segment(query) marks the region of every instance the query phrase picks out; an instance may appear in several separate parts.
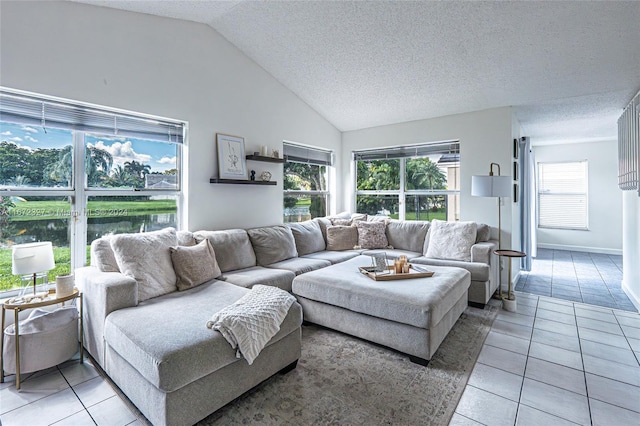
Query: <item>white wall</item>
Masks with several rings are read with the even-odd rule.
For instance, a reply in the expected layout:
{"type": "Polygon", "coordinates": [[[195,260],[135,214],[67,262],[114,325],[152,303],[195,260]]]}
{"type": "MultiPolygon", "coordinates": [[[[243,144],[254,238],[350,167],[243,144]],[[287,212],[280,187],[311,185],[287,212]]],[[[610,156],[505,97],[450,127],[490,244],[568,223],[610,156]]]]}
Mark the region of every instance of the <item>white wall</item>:
{"type": "Polygon", "coordinates": [[[192,230],[258,226],[282,223],[282,165],[248,162],[248,169],[271,170],[278,186],[212,185],[208,179],[217,175],[215,132],[244,136],[248,153],[263,145],[282,150],[282,139],[336,150],[337,167],[341,162],[341,136],[339,131],[211,28],[206,25],[68,2],[4,2],[0,2],[0,82],[2,86],[188,121],[189,125],[188,162],[188,228],[192,230]]]}
{"type": "MultiPolygon", "coordinates": [[[[496,198],[471,197],[471,175],[488,175],[491,161],[500,164],[502,175],[512,175],[511,169],[512,113],[510,107],[493,109],[377,127],[343,133],[343,180],[344,210],[355,210],[355,199],[352,188],[353,182],[351,154],[354,150],[399,145],[454,140],[460,140],[461,182],[461,199],[460,216],[461,220],[471,220],[486,223],[497,228],[498,224],[498,207],[496,198]]],[[[503,247],[510,246],[512,220],[510,199],[505,199],[502,214],[503,247]]]]}
{"type": "Polygon", "coordinates": [[[566,162],[588,160],[588,205],[589,227],[588,231],[580,230],[566,230],[543,228],[538,228],[538,247],[563,249],[614,254],[622,254],[622,191],[618,188],[617,179],[618,174],[617,141],[610,141],[540,146],[534,146],[536,163],[545,162],[566,162]]]}
{"type": "Polygon", "coordinates": [[[640,312],[640,197],[636,191],[623,191],[623,275],[622,288],[640,312]]]}

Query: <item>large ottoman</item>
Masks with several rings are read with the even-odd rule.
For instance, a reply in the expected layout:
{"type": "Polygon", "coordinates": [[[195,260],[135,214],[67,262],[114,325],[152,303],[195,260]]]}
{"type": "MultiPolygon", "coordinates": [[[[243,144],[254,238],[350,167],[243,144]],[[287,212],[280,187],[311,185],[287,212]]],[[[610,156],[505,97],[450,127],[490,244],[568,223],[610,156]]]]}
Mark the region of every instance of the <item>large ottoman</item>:
{"type": "Polygon", "coordinates": [[[297,276],[293,282],[292,291],[303,308],[304,320],[380,344],[408,354],[411,360],[422,365],[426,365],[466,307],[471,274],[462,268],[430,266],[429,269],[436,273],[431,277],[386,281],[376,281],[361,273],[358,268],[362,266],[371,266],[371,256],[359,256],[347,261],[297,276]]]}

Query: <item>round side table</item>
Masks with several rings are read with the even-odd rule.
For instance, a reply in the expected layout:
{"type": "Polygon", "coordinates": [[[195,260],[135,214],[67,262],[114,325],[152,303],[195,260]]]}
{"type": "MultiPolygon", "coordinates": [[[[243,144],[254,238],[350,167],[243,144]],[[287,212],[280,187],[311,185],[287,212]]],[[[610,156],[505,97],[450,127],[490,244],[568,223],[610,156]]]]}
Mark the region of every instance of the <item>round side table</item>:
{"type": "Polygon", "coordinates": [[[515,296],[512,289],[512,280],[511,259],[524,257],[527,255],[524,253],[519,251],[507,249],[502,249],[496,250],[493,253],[501,257],[508,257],[508,290],[507,295],[503,297],[503,308],[508,311],[512,312],[516,312],[516,301],[515,296]]]}

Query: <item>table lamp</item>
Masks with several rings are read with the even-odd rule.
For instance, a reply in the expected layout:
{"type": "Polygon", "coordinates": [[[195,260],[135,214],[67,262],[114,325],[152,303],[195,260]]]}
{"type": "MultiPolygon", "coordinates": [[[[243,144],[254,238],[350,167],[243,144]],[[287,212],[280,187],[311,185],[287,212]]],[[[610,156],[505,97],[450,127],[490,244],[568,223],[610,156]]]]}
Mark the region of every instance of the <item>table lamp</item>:
{"type": "Polygon", "coordinates": [[[36,294],[36,279],[37,273],[48,271],[55,268],[54,256],[51,242],[38,242],[16,245],[12,246],[12,273],[15,275],[28,275],[32,274],[33,284],[33,289],[34,297],[36,294]]]}

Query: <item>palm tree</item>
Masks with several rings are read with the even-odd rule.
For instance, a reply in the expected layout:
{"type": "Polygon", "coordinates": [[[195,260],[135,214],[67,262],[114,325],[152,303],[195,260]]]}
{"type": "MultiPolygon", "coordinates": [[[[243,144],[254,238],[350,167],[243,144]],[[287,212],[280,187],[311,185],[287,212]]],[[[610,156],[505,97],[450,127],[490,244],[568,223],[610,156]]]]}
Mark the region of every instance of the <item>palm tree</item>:
{"type": "Polygon", "coordinates": [[[90,186],[96,186],[101,181],[107,178],[110,170],[113,164],[113,157],[109,152],[91,145],[87,145],[85,152],[85,165],[87,177],[87,184],[90,186]]]}
{"type": "Polygon", "coordinates": [[[72,172],[73,161],[72,154],[72,146],[68,145],[61,149],[58,155],[58,161],[53,164],[49,170],[49,175],[51,179],[57,182],[63,182],[67,187],[71,186],[72,172]]]}
{"type": "Polygon", "coordinates": [[[124,168],[130,173],[138,178],[142,180],[146,175],[150,173],[151,167],[152,166],[141,163],[135,160],[124,162],[124,168]]]}
{"type": "Polygon", "coordinates": [[[128,187],[135,186],[137,182],[136,178],[130,174],[131,173],[120,165],[117,165],[113,171],[111,176],[109,180],[110,185],[114,187],[128,187]]]}

